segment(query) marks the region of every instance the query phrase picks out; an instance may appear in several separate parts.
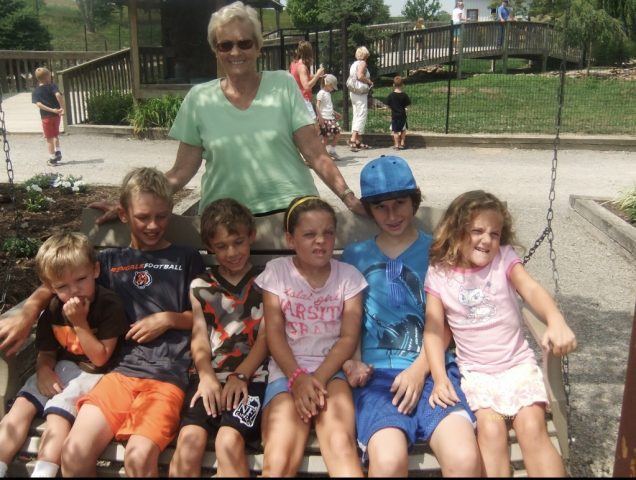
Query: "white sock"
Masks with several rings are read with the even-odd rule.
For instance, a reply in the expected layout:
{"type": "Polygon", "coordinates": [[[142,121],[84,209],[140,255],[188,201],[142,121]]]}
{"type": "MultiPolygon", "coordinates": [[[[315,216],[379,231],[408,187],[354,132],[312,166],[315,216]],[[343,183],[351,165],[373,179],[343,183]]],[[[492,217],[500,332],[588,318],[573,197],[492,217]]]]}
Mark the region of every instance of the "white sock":
{"type": "Polygon", "coordinates": [[[335,147],[332,145],[327,145],[327,147],[326,147],[328,152],[331,153],[335,152],[335,147]]]}
{"type": "Polygon", "coordinates": [[[33,471],[31,475],[32,478],[37,477],[47,478],[51,478],[56,477],[60,466],[54,463],[40,460],[37,460],[33,471]]]}
{"type": "Polygon", "coordinates": [[[1,461],[0,462],[0,478],[2,478],[6,477],[7,470],[8,468],[7,464],[1,461]]]}

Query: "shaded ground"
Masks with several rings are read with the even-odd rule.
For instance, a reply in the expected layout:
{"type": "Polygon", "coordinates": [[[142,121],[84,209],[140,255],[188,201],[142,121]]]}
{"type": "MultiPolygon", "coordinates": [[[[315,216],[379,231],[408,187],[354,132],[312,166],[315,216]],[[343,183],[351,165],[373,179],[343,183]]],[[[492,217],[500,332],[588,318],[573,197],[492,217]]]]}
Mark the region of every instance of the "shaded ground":
{"type": "MultiPolygon", "coordinates": [[[[16,203],[19,208],[20,218],[18,226],[18,238],[24,239],[28,238],[36,241],[40,244],[54,233],[65,231],[79,231],[81,211],[90,203],[96,201],[117,201],[119,188],[114,186],[91,185],[86,193],[64,194],[57,188],[49,188],[45,190],[46,196],[53,199],[48,208],[40,212],[29,212],[24,207],[24,190],[16,188],[16,203]]],[[[0,205],[0,280],[0,299],[5,290],[5,273],[10,269],[11,276],[6,288],[6,303],[7,309],[23,300],[33,290],[40,284],[35,271],[33,258],[16,258],[9,264],[9,256],[2,247],[6,239],[16,237],[16,205],[6,201],[9,194],[9,184],[0,182],[0,199],[4,200],[0,205]]],[[[177,196],[177,200],[188,192],[184,191],[177,196]]]]}

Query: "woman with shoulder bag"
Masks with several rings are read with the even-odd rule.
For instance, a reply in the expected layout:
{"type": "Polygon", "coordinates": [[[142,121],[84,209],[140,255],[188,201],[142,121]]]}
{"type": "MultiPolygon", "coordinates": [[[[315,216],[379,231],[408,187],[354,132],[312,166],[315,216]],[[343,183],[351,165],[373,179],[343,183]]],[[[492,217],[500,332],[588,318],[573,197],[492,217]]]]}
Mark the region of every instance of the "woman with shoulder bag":
{"type": "Polygon", "coordinates": [[[355,55],[356,60],[350,67],[349,79],[347,85],[352,105],[353,115],[351,131],[352,130],[349,146],[354,153],[362,149],[371,148],[362,142],[361,136],[364,132],[367,120],[368,106],[368,93],[373,84],[370,78],[368,67],[366,62],[370,55],[368,49],[363,46],[357,49],[355,55]]]}

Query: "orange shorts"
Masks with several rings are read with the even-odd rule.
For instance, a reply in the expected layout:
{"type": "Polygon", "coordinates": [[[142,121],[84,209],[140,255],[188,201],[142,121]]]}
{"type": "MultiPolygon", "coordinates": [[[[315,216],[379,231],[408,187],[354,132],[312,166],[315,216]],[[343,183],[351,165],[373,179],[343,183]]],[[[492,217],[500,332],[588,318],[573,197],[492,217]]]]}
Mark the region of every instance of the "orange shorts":
{"type": "Polygon", "coordinates": [[[58,115],[53,116],[41,117],[44,137],[48,139],[58,137],[59,135],[59,131],[60,121],[61,117],[58,115]]]}
{"type": "Polygon", "coordinates": [[[101,411],[114,434],[116,440],[121,441],[127,440],[131,435],[141,435],[151,440],[163,451],[176,435],[179,427],[180,413],[185,394],[180,388],[169,383],[151,379],[129,377],[114,372],[105,375],[89,393],[78,400],[77,405],[78,411],[84,403],[97,406],[101,411]]]}

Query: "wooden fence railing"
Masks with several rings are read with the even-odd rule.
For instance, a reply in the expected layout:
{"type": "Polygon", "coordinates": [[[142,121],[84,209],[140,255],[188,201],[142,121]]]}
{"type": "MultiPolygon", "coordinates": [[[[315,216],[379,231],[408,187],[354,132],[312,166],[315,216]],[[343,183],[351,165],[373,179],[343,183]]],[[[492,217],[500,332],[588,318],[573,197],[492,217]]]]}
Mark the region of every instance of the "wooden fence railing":
{"type": "Polygon", "coordinates": [[[0,50],[0,86],[5,93],[14,92],[20,92],[32,90],[37,84],[34,75],[35,68],[46,67],[54,74],[59,71],[96,58],[103,56],[105,52],[101,51],[80,52],[76,51],[24,51],[0,50]]]}
{"type": "Polygon", "coordinates": [[[66,124],[74,124],[83,123],[88,120],[87,103],[92,96],[109,92],[132,93],[132,83],[130,57],[130,49],[128,48],[58,72],[60,90],[64,93],[66,105],[66,124]]]}

